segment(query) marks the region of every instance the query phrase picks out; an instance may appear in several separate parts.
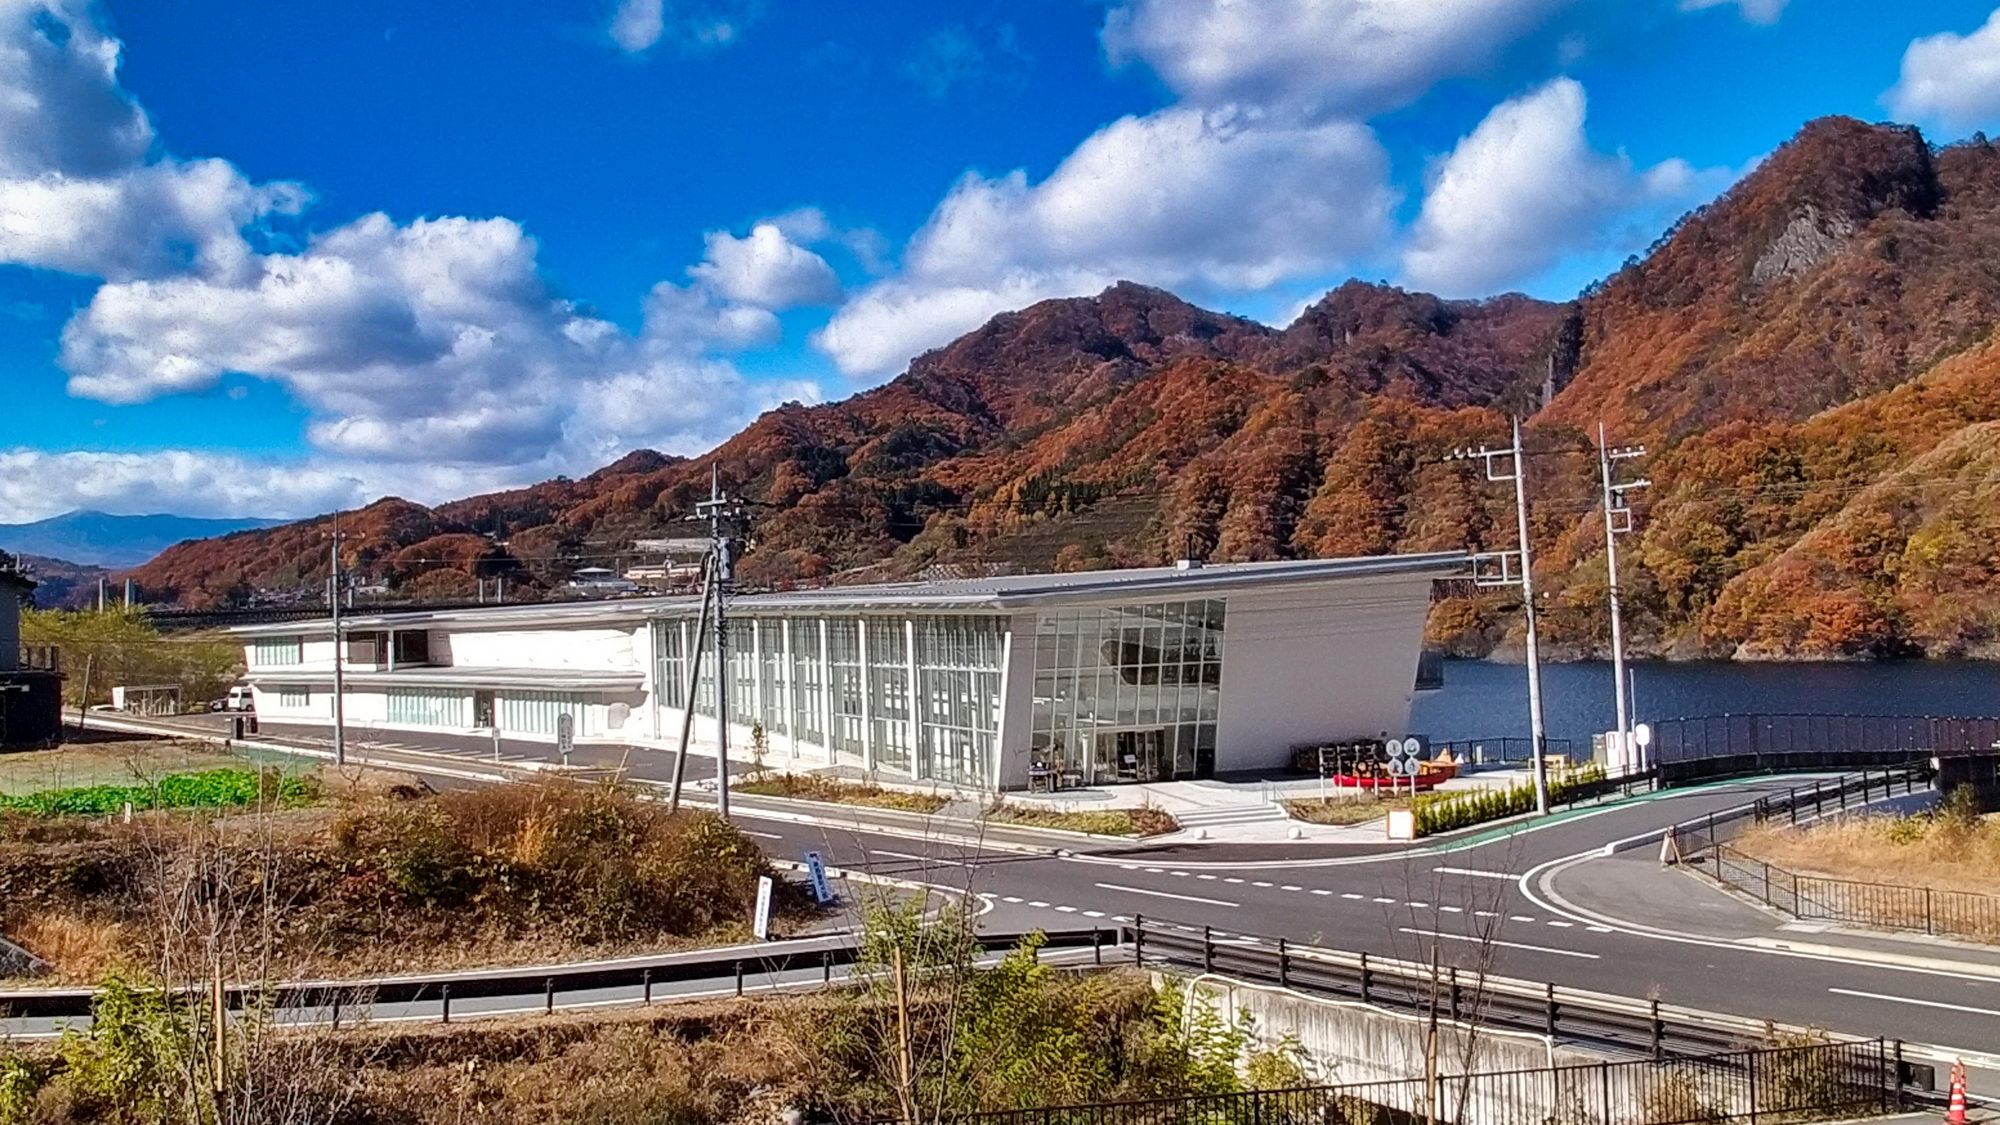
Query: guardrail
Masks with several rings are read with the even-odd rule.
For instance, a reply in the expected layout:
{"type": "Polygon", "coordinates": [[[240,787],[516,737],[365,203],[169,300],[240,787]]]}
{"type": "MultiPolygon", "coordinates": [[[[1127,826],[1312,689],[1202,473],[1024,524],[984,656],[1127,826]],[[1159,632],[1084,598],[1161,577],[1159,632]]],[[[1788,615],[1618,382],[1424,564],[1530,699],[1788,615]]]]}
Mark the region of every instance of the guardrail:
{"type": "MultiPolygon", "coordinates": [[[[1655,1062],[1736,1050],[1763,1043],[1773,1028],[1769,1023],[1646,1000],[1376,956],[1299,945],[1282,938],[1248,937],[1216,940],[1209,929],[1140,918],[1121,928],[1120,952],[1132,965],[1165,965],[1342,1000],[1351,1000],[1429,1018],[1476,1021],[1483,1027],[1559,1038],[1568,1042],[1645,1055],[1655,1062]]],[[[1891,1051],[1902,1083],[1933,1089],[1936,1076],[1930,1067],[1905,1063],[1898,1043],[1891,1051]]]]}
{"type": "Polygon", "coordinates": [[[1680,763],[1739,758],[1748,764],[1739,772],[1774,772],[1790,769],[1895,764],[1933,755],[1991,751],[2000,739],[2000,717],[1897,716],[1852,714],[1759,713],[1675,718],[1653,721],[1652,759],[1666,769],[1680,763]]]}
{"type": "Polygon", "coordinates": [[[1707,1125],[1778,1120],[1793,1123],[1885,1114],[1903,1108],[1902,1089],[1891,1045],[1878,1039],[1726,1052],[1686,1059],[1587,1063],[1531,1069],[1159,1099],[1084,1104],[976,1113],[953,1118],[954,1125],[1172,1125],[1189,1122],[1253,1125],[1371,1125],[1376,1122],[1462,1122],[1471,1125],[1707,1125]]]}
{"type": "MultiPolygon", "coordinates": [[[[637,987],[644,1003],[652,1002],[654,985],[733,979],[737,993],[743,993],[746,979],[818,969],[831,984],[835,970],[850,967],[858,960],[858,945],[847,944],[760,954],[731,951],[723,955],[643,964],[596,964],[340,981],[290,982],[268,985],[233,985],[225,990],[225,1003],[232,1008],[323,1010],[337,1025],[343,1014],[368,1005],[437,1002],[442,1022],[449,1022],[453,1001],[501,997],[538,997],[553,1011],[563,993],[637,987]]],[[[85,989],[0,992],[0,1018],[75,1018],[87,1016],[96,991],[85,989]]],[[[1092,929],[1045,931],[1044,949],[1093,949],[1101,962],[1104,949],[1117,943],[1116,930],[1092,929]]],[[[1027,935],[1021,933],[980,934],[980,948],[989,951],[1013,948],[1027,935]]]]}

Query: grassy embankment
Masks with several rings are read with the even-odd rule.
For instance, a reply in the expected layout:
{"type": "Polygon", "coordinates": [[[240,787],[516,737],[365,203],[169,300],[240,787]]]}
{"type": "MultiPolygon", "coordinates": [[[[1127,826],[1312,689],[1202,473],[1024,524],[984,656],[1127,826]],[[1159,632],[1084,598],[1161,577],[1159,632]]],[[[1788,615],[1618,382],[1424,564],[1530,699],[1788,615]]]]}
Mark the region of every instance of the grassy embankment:
{"type": "Polygon", "coordinates": [[[1832,878],[1974,893],[2000,895],[2000,817],[1981,817],[1970,801],[1970,792],[1954,793],[1934,815],[1852,817],[1797,829],[1773,824],[1752,829],[1731,842],[1734,849],[1790,871],[1832,878]]]}
{"type": "MultiPolygon", "coordinates": [[[[607,786],[523,783],[433,794],[406,776],[370,773],[285,775],[251,768],[234,767],[0,797],[0,931],[56,966],[56,981],[79,982],[158,967],[185,951],[192,909],[209,913],[204,925],[260,952],[251,978],[363,973],[575,958],[684,947],[746,937],[749,907],[767,862],[752,842],[712,814],[676,814],[607,786]],[[136,811],[129,823],[120,815],[128,800],[136,811]]],[[[6,763],[16,778],[29,769],[72,778],[91,775],[87,762],[55,765],[6,763]]],[[[791,892],[780,896],[780,927],[801,921],[804,905],[791,892]]]]}

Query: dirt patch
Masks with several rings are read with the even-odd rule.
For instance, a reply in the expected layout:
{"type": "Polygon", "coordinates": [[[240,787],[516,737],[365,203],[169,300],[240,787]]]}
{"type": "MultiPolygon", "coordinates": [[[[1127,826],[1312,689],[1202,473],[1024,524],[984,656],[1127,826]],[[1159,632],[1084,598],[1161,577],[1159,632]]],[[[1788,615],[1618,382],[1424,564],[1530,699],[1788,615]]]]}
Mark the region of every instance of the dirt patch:
{"type": "MultiPolygon", "coordinates": [[[[132,737],[75,742],[53,749],[0,754],[0,795],[17,796],[49,790],[107,785],[151,785],[164,776],[246,766],[247,760],[200,741],[132,737]]],[[[287,763],[259,763],[291,766],[288,772],[307,772],[315,767],[308,759],[292,759],[287,763]]]]}

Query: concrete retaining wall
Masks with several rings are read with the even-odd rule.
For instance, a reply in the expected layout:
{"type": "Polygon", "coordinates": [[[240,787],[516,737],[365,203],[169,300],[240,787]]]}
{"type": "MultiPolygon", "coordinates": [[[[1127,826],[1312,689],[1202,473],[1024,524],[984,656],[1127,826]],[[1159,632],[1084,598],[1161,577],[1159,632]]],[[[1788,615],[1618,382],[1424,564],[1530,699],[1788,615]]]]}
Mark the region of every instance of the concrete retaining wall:
{"type": "MultiPolygon", "coordinates": [[[[1173,981],[1185,988],[1188,1003],[1202,1003],[1226,1018],[1240,1011],[1250,1014],[1254,1034],[1261,1045],[1275,1045],[1290,1035],[1312,1060],[1309,1081],[1318,1084],[1401,1081],[1425,1076],[1427,1025],[1422,1018],[1383,1011],[1360,1003],[1336,1001],[1207,975],[1189,978],[1155,972],[1156,984],[1173,981]]],[[[1439,1024],[1439,1072],[1443,1074],[1545,1069],[1554,1066],[1601,1061],[1610,1056],[1550,1042],[1546,1037],[1490,1030],[1444,1021],[1439,1024]]],[[[1537,1103],[1506,1106],[1466,1105],[1465,1120],[1525,1120],[1557,1114],[1552,1092],[1543,1083],[1520,1083],[1504,1087],[1513,1100],[1537,1103]]],[[[1414,1083],[1388,1095],[1412,1102],[1395,1108],[1420,1112],[1421,1088],[1414,1083]]],[[[1498,1095],[1502,1087],[1486,1087],[1487,1096],[1498,1095]]]]}

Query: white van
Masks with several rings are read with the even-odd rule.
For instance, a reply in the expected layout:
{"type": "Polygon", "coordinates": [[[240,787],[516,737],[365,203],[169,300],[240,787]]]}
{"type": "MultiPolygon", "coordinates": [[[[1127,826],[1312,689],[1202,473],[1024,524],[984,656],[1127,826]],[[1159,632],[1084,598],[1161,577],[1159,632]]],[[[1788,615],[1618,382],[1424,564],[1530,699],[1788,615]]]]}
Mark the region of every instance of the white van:
{"type": "Polygon", "coordinates": [[[210,709],[219,712],[255,712],[254,696],[251,688],[245,685],[236,685],[229,688],[226,697],[211,702],[210,709]]]}

